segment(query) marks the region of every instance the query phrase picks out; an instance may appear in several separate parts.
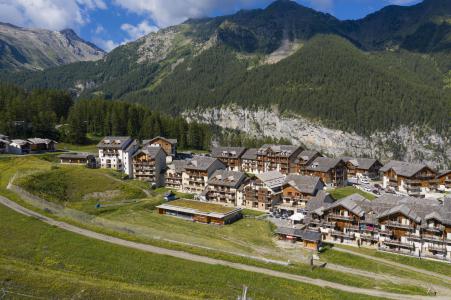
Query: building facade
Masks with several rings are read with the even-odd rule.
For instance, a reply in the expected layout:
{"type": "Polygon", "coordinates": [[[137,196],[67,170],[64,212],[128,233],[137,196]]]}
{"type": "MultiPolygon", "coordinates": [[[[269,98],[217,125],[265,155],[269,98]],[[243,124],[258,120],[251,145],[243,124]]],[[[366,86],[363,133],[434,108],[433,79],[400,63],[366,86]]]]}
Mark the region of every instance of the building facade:
{"type": "Polygon", "coordinates": [[[106,137],[101,140],[97,146],[99,150],[99,154],[100,164],[101,168],[106,168],[124,172],[127,176],[133,177],[132,155],[136,152],[139,147],[137,141],[129,137],[106,137]]]}
{"type": "Polygon", "coordinates": [[[289,174],[284,180],[282,187],[282,197],[281,201],[277,206],[278,209],[295,213],[296,212],[301,209],[305,209],[307,202],[311,199],[317,195],[317,193],[325,188],[325,185],[321,178],[314,176],[306,176],[294,174],[289,174]]]}
{"type": "Polygon", "coordinates": [[[246,148],[242,147],[214,147],[211,152],[211,156],[218,159],[226,165],[228,170],[233,171],[241,171],[241,159],[242,155],[246,152],[246,148]]]}
{"type": "Polygon", "coordinates": [[[216,170],[213,175],[209,178],[207,186],[203,193],[207,201],[228,206],[237,206],[237,196],[238,190],[246,179],[245,173],[236,171],[222,170],[216,170]]]}
{"type": "Polygon", "coordinates": [[[245,151],[241,157],[241,171],[247,173],[256,174],[260,173],[259,171],[257,157],[257,153],[258,149],[254,148],[250,148],[245,151]]]}
{"type": "Polygon", "coordinates": [[[363,158],[343,157],[342,160],[346,163],[347,174],[348,178],[356,178],[366,176],[372,179],[376,179],[379,178],[380,170],[383,165],[377,159],[367,158],[363,158]]]}
{"type": "Polygon", "coordinates": [[[226,167],[222,162],[217,159],[205,156],[196,156],[189,160],[188,160],[184,168],[182,175],[182,189],[186,192],[199,194],[203,192],[208,183],[208,179],[212,176],[215,171],[221,169],[225,169],[226,167]]]}
{"type": "Polygon", "coordinates": [[[304,150],[301,146],[285,145],[280,145],[266,144],[258,149],[257,154],[258,171],[261,173],[273,171],[278,171],[283,174],[289,174],[295,166],[295,160],[299,153],[300,153],[304,150]]]}
{"type": "Polygon", "coordinates": [[[148,140],[143,140],[143,146],[145,147],[149,146],[154,147],[161,147],[164,151],[167,156],[170,156],[175,157],[177,153],[177,139],[170,139],[162,137],[155,137],[155,138],[148,140]]]}
{"type": "Polygon", "coordinates": [[[272,171],[264,173],[257,174],[255,179],[251,180],[244,185],[241,191],[242,192],[241,203],[237,202],[242,206],[250,209],[254,209],[264,211],[270,211],[280,202],[282,193],[282,185],[286,176],[277,171],[272,171]]]}
{"type": "Polygon", "coordinates": [[[134,154],[132,158],[133,168],[133,178],[143,181],[149,182],[151,184],[157,187],[162,187],[165,183],[165,177],[164,172],[166,169],[166,154],[164,150],[159,147],[155,147],[147,146],[138,151],[134,154]]]}
{"type": "Polygon", "coordinates": [[[302,175],[312,176],[316,176],[321,178],[324,183],[328,186],[333,187],[342,187],[347,185],[347,172],[345,164],[341,159],[337,159],[324,157],[317,157],[310,165],[306,167],[304,171],[300,171],[302,175]]]}

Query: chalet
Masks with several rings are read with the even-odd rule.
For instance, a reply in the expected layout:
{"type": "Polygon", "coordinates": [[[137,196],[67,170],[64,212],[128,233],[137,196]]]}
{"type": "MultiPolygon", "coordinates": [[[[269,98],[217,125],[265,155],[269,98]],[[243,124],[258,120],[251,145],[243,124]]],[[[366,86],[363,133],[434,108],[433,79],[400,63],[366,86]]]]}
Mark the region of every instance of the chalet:
{"type": "Polygon", "coordinates": [[[36,138],[30,138],[28,140],[30,144],[30,151],[33,153],[48,152],[57,150],[55,149],[56,142],[52,140],[48,139],[36,138]]]}
{"type": "Polygon", "coordinates": [[[248,173],[257,174],[259,173],[258,166],[257,155],[258,149],[254,148],[251,148],[246,150],[241,157],[241,171],[244,172],[248,173]]]}
{"type": "Polygon", "coordinates": [[[161,147],[165,152],[167,156],[170,156],[175,157],[177,153],[177,139],[170,139],[162,137],[159,136],[149,140],[143,140],[143,146],[161,147]]]}
{"type": "Polygon", "coordinates": [[[296,173],[300,174],[304,171],[305,171],[307,167],[311,165],[311,164],[316,158],[321,157],[322,157],[322,154],[317,151],[305,150],[301,152],[300,152],[294,161],[294,169],[290,172],[292,173],[296,173]]]}
{"type": "Polygon", "coordinates": [[[221,169],[225,169],[226,167],[220,160],[213,158],[205,156],[195,156],[190,160],[189,160],[185,166],[185,170],[182,174],[182,187],[185,192],[198,193],[202,193],[207,185],[208,180],[213,174],[217,170],[221,169]]]}
{"type": "Polygon", "coordinates": [[[304,171],[300,174],[311,176],[315,176],[320,177],[325,184],[329,186],[336,187],[341,187],[347,185],[347,172],[345,164],[342,159],[338,159],[323,157],[317,157],[310,165],[306,167],[304,171]]]}
{"type": "Polygon", "coordinates": [[[437,176],[438,184],[441,189],[451,189],[451,170],[441,171],[437,176]]]}
{"type": "Polygon", "coordinates": [[[286,227],[278,227],[275,232],[278,236],[280,240],[288,240],[294,242],[302,242],[304,248],[315,251],[319,250],[321,243],[321,233],[314,231],[298,229],[286,227]]]}
{"type": "Polygon", "coordinates": [[[377,159],[367,158],[362,158],[344,157],[341,159],[345,162],[347,171],[348,178],[352,177],[355,178],[366,176],[373,179],[377,179],[379,176],[379,172],[382,165],[377,159]]]}
{"type": "Polygon", "coordinates": [[[218,159],[226,165],[228,170],[233,171],[240,171],[241,169],[241,158],[244,153],[245,153],[246,149],[247,148],[241,147],[214,147],[211,152],[211,156],[218,159]]]}
{"type": "Polygon", "coordinates": [[[168,165],[165,174],[165,184],[167,188],[177,190],[182,192],[183,188],[182,176],[185,171],[185,168],[189,161],[185,160],[175,160],[170,164],[168,165]]]}
{"type": "Polygon", "coordinates": [[[437,173],[425,164],[417,164],[398,161],[390,161],[379,170],[383,175],[383,188],[387,188],[391,187],[400,192],[406,193],[413,196],[421,196],[422,193],[431,189],[436,189],[438,181],[436,178],[437,173]]]}
{"type": "Polygon", "coordinates": [[[304,150],[301,146],[285,145],[280,145],[266,144],[258,149],[257,154],[258,169],[259,173],[262,173],[272,171],[278,171],[284,174],[290,173],[295,164],[294,162],[298,154],[304,150]]]}
{"type": "Polygon", "coordinates": [[[101,168],[106,168],[124,172],[127,176],[133,177],[132,156],[137,150],[139,146],[136,140],[129,137],[106,137],[101,140],[97,146],[99,150],[99,155],[101,168]]]}
{"type": "Polygon", "coordinates": [[[313,176],[305,176],[294,174],[289,174],[285,179],[282,185],[282,199],[281,203],[277,205],[278,209],[287,211],[296,212],[300,209],[304,209],[306,207],[306,203],[312,198],[316,196],[319,191],[324,189],[325,185],[319,177],[313,176]]]}
{"type": "Polygon", "coordinates": [[[162,148],[156,147],[147,146],[137,151],[132,157],[133,171],[133,177],[139,180],[148,182],[152,185],[158,187],[163,186],[165,181],[165,177],[164,172],[166,168],[166,154],[162,148]]]}
{"type": "Polygon", "coordinates": [[[241,208],[233,208],[220,205],[190,200],[175,200],[158,206],[157,207],[159,214],[172,216],[195,222],[210,224],[223,225],[230,224],[242,218],[241,208]]]}
{"type": "Polygon", "coordinates": [[[213,202],[227,206],[236,206],[237,198],[237,192],[242,184],[246,179],[245,173],[235,171],[221,170],[216,170],[213,175],[209,178],[207,187],[204,192],[207,201],[213,202]]]}
{"type": "Polygon", "coordinates": [[[26,140],[17,139],[13,139],[8,146],[8,152],[12,154],[16,154],[20,155],[24,154],[28,154],[31,152],[30,147],[30,142],[26,140]]]}
{"type": "Polygon", "coordinates": [[[280,202],[282,193],[282,185],[286,176],[277,171],[272,171],[270,172],[262,173],[256,175],[256,179],[251,180],[243,186],[242,192],[243,194],[242,203],[237,204],[251,209],[255,209],[259,210],[266,211],[272,210],[274,206],[280,202]]]}
{"type": "Polygon", "coordinates": [[[88,153],[66,153],[59,155],[60,162],[61,164],[74,165],[82,165],[86,166],[90,168],[96,168],[97,164],[95,155],[88,153]]]}

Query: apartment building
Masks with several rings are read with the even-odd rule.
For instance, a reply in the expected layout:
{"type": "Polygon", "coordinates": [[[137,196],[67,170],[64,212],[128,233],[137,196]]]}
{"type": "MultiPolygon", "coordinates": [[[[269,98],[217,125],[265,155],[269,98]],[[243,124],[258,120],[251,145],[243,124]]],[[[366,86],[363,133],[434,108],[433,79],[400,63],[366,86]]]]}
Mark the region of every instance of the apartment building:
{"type": "Polygon", "coordinates": [[[251,180],[244,185],[240,191],[243,194],[237,196],[237,205],[257,210],[268,211],[272,210],[276,204],[280,203],[282,192],[282,185],[285,179],[285,175],[276,170],[255,175],[257,177],[251,180]]]}
{"type": "Polygon", "coordinates": [[[159,136],[149,140],[143,140],[143,146],[146,147],[148,146],[153,147],[161,147],[164,151],[167,156],[170,156],[175,157],[177,153],[177,143],[178,143],[177,139],[171,139],[159,136]]]}
{"type": "Polygon", "coordinates": [[[451,189],[451,170],[445,170],[447,171],[443,171],[438,174],[437,177],[439,188],[444,189],[451,189]]]}
{"type": "Polygon", "coordinates": [[[99,150],[99,154],[100,164],[101,168],[106,168],[124,172],[127,176],[133,177],[132,156],[137,150],[139,147],[138,142],[129,137],[106,137],[101,140],[97,146],[99,150]]]}
{"type": "Polygon", "coordinates": [[[383,166],[381,162],[376,159],[368,158],[363,158],[343,157],[342,160],[346,163],[347,174],[348,178],[354,178],[364,176],[366,176],[372,179],[376,179],[379,178],[380,170],[383,166]]]}
{"type": "Polygon", "coordinates": [[[176,190],[181,191],[183,190],[183,182],[182,178],[184,171],[185,173],[185,168],[189,161],[185,160],[175,160],[170,164],[168,165],[165,174],[165,184],[167,188],[176,190]]]}
{"type": "Polygon", "coordinates": [[[292,169],[291,173],[295,173],[302,174],[302,172],[306,170],[307,167],[311,165],[311,164],[315,159],[319,157],[323,157],[323,156],[320,152],[316,151],[309,150],[305,150],[301,152],[300,152],[294,161],[294,169],[292,169]]]}
{"type": "Polygon", "coordinates": [[[436,177],[437,175],[436,171],[424,164],[417,164],[398,161],[390,161],[379,170],[383,175],[383,188],[392,188],[400,192],[402,192],[412,196],[421,196],[421,194],[427,191],[435,189],[438,187],[438,181],[436,177]]]}
{"type": "Polygon", "coordinates": [[[301,175],[315,176],[320,177],[324,183],[328,186],[333,187],[341,187],[347,185],[347,172],[345,164],[343,160],[339,159],[323,157],[317,157],[312,163],[305,168],[305,170],[301,170],[301,175]]]}
{"type": "Polygon", "coordinates": [[[237,206],[237,196],[238,190],[246,179],[245,173],[236,171],[222,170],[216,170],[212,176],[208,179],[208,183],[206,188],[203,193],[204,196],[207,201],[228,206],[237,206]]]}
{"type": "Polygon", "coordinates": [[[266,144],[258,149],[257,154],[258,171],[261,173],[273,171],[278,171],[284,174],[289,174],[295,165],[295,160],[299,153],[304,150],[301,146],[286,145],[282,145],[266,144]]]}
{"type": "MultiPolygon", "coordinates": [[[[447,198],[443,201],[432,199],[422,199],[406,196],[385,195],[370,201],[357,194],[355,194],[332,203],[324,203],[309,210],[305,223],[310,230],[316,230],[322,234],[322,239],[326,241],[372,247],[385,251],[421,257],[425,257],[444,260],[451,260],[451,198],[447,198]]],[[[321,202],[316,198],[313,202],[321,202]]]]}
{"type": "Polygon", "coordinates": [[[283,211],[296,213],[299,209],[303,209],[306,207],[306,203],[311,199],[316,196],[318,192],[324,189],[325,185],[320,177],[312,176],[306,176],[294,174],[289,174],[284,180],[282,187],[282,197],[281,201],[277,206],[278,209],[283,211]]]}
{"type": "Polygon", "coordinates": [[[250,148],[245,151],[241,157],[241,171],[247,173],[256,174],[260,173],[258,168],[258,164],[257,155],[258,149],[256,148],[250,148]]]}
{"type": "Polygon", "coordinates": [[[185,169],[182,175],[182,185],[183,191],[193,193],[202,193],[207,185],[209,179],[213,174],[217,170],[222,169],[226,169],[226,166],[218,159],[205,156],[195,156],[190,160],[188,161],[184,168],[185,169]]]}
{"type": "Polygon", "coordinates": [[[241,159],[242,155],[246,152],[246,148],[242,147],[214,147],[211,152],[211,156],[218,159],[226,165],[228,170],[233,171],[241,171],[241,159]]]}
{"type": "Polygon", "coordinates": [[[166,168],[166,153],[162,148],[158,147],[146,146],[139,150],[132,156],[133,172],[133,178],[143,181],[148,182],[156,187],[164,186],[165,182],[165,177],[164,172],[166,168]]]}

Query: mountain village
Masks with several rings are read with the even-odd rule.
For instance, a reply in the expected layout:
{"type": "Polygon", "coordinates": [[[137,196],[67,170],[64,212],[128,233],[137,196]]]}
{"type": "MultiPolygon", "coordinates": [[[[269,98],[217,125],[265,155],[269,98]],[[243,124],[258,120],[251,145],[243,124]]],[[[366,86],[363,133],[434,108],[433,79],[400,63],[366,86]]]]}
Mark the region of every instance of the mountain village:
{"type": "MultiPolygon", "coordinates": [[[[177,139],[158,137],[140,142],[130,137],[109,136],[102,139],[98,145],[98,156],[93,154],[68,152],[59,156],[61,164],[85,165],[91,168],[112,169],[123,173],[125,178],[147,182],[152,188],[165,187],[171,190],[165,196],[167,202],[157,207],[161,213],[198,222],[225,225],[240,219],[242,208],[262,211],[278,225],[276,232],[280,239],[300,243],[306,248],[316,251],[320,250],[324,242],[375,248],[379,250],[418,257],[451,261],[451,197],[445,197],[445,193],[451,190],[451,171],[437,171],[425,165],[398,161],[390,161],[384,165],[376,159],[347,157],[337,158],[324,157],[321,153],[298,146],[266,144],[259,148],[229,147],[214,147],[209,154],[196,155],[177,151],[177,139]],[[374,196],[375,200],[370,200],[359,194],[353,194],[336,201],[327,191],[339,187],[354,186],[374,196]],[[194,194],[194,200],[178,199],[172,191],[194,194]]],[[[7,136],[1,136],[0,148],[3,153],[28,154],[56,151],[56,142],[48,139],[9,140],[7,136]]]]}

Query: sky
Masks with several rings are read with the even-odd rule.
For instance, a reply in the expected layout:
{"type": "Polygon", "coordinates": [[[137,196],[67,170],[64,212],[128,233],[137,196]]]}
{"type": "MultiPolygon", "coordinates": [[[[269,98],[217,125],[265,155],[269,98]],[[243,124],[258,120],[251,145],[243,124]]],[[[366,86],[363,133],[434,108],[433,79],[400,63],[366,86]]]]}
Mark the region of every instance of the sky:
{"type": "MultiPolygon", "coordinates": [[[[162,28],[180,23],[189,18],[195,18],[230,14],[242,9],[264,8],[274,0],[0,0],[0,22],[10,23],[19,26],[31,28],[41,28],[53,30],[72,28],[84,39],[94,43],[106,51],[110,51],[119,45],[135,40],[144,35],[162,28]]],[[[422,1],[420,0],[295,0],[301,4],[331,14],[340,19],[358,19],[378,10],[387,5],[411,5],[422,1]]]]}

